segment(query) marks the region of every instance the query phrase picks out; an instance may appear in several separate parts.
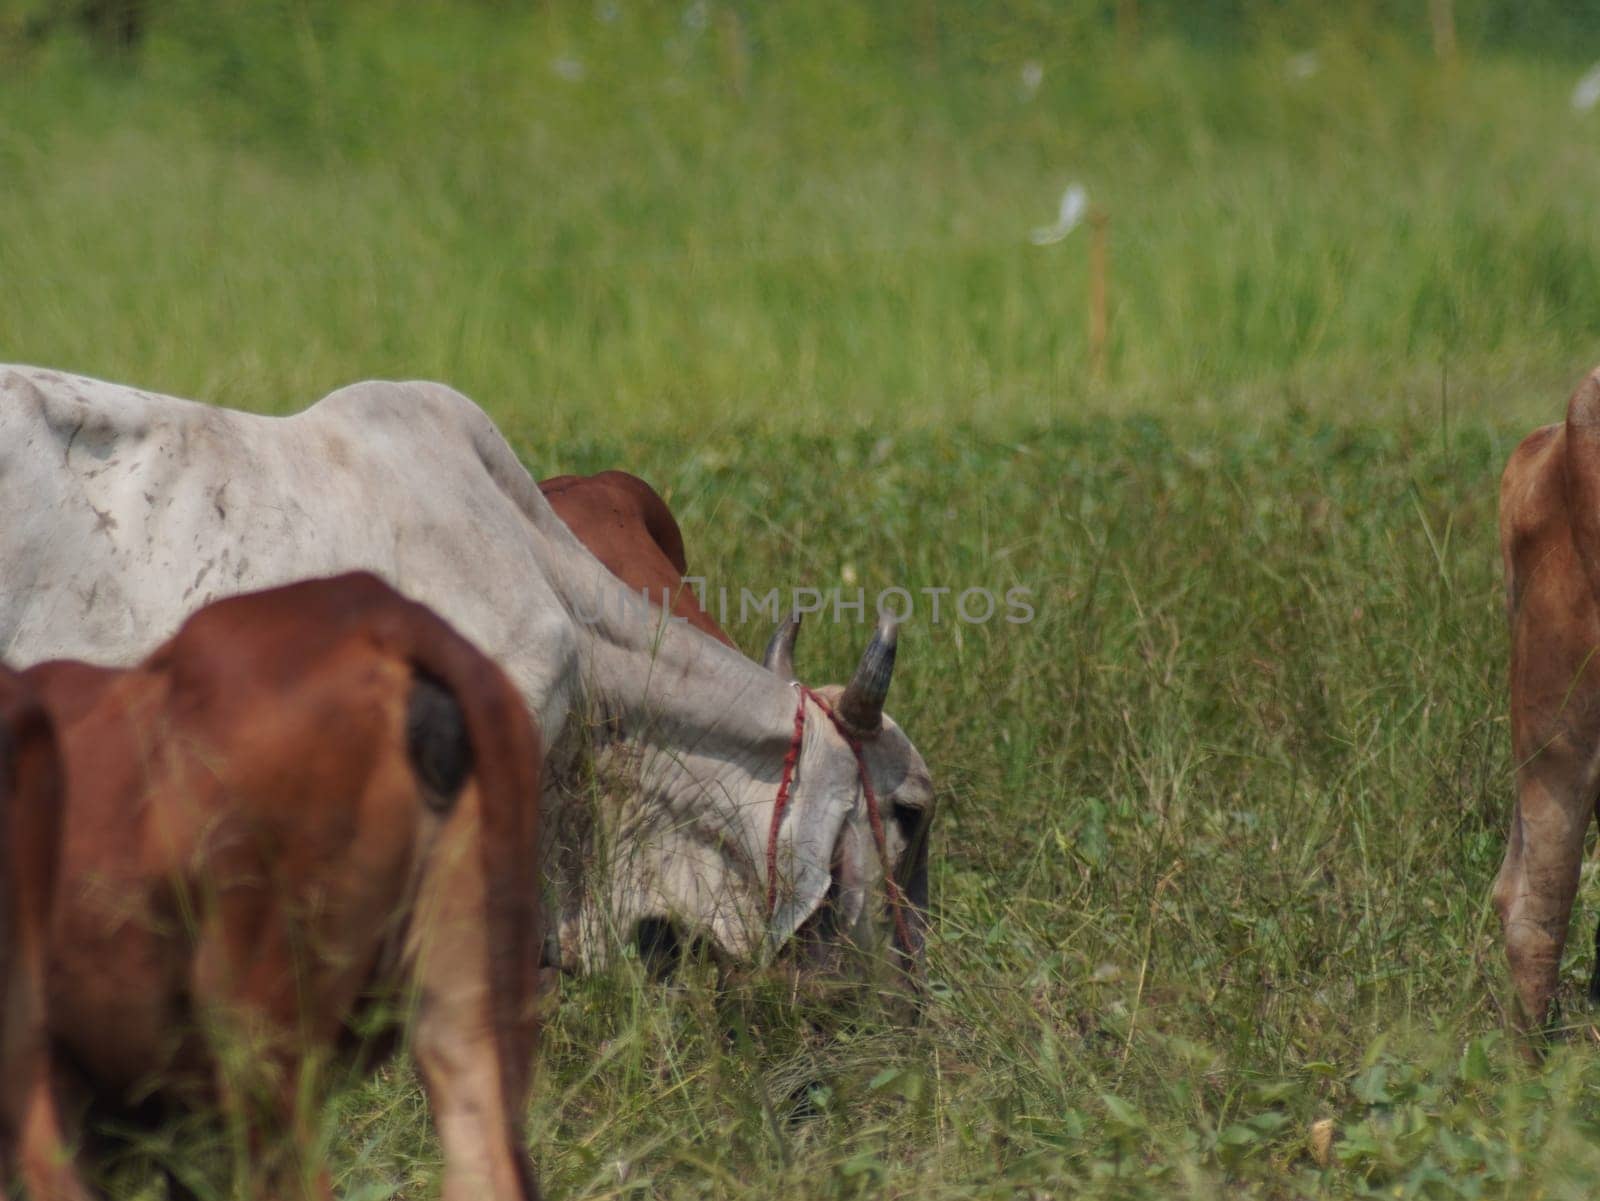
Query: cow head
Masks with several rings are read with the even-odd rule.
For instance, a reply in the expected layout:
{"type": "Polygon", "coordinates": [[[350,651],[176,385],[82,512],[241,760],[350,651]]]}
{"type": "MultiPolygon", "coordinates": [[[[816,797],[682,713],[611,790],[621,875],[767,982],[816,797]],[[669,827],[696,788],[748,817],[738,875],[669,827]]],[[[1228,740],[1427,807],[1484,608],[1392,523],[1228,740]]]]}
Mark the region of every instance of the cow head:
{"type": "MultiPolygon", "coordinates": [[[[849,683],[815,689],[834,717],[812,711],[807,718],[823,741],[835,742],[855,760],[849,807],[833,848],[828,893],[799,927],[788,952],[802,967],[848,972],[848,959],[884,962],[898,969],[899,980],[916,984],[920,979],[924,953],[928,897],[928,841],[934,810],[933,786],[925,761],[907,736],[884,711],[896,656],[897,626],[885,617],[873,635],[849,683]],[[866,785],[870,785],[882,831],[882,854],[869,809],[866,785]],[[887,859],[893,886],[883,872],[887,859]]],[[[798,613],[783,621],[770,639],[763,660],[766,668],[788,682],[798,683],[793,654],[801,623],[798,613]]]]}
{"type": "MultiPolygon", "coordinates": [[[[550,864],[558,921],[548,961],[579,973],[600,968],[616,948],[633,943],[656,971],[670,970],[684,947],[701,946],[725,966],[748,966],[775,960],[812,980],[885,985],[902,995],[920,981],[928,896],[927,846],[934,794],[925,762],[902,730],[882,712],[893,669],[897,636],[892,622],[878,627],[849,683],[810,690],[799,687],[791,662],[799,621],[783,622],[762,665],[697,637],[693,652],[709,655],[724,687],[702,686],[703,708],[629,715],[597,710],[586,727],[595,743],[553,778],[555,839],[550,864]],[[884,838],[881,856],[862,780],[869,781],[884,838]],[[793,757],[786,807],[779,808],[780,764],[793,757]],[[794,743],[795,714],[804,708],[801,739],[794,743]]],[[[677,700],[683,695],[669,676],[662,689],[677,700]]]]}

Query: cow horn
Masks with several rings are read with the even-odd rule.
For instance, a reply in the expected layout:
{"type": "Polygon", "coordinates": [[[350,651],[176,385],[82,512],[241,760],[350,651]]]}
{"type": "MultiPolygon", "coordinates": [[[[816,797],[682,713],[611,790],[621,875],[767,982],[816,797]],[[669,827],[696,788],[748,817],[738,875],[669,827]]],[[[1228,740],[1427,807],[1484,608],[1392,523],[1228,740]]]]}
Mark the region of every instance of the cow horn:
{"type": "Polygon", "coordinates": [[[871,735],[881,729],[884,703],[889,689],[896,655],[897,625],[893,618],[883,616],[854,674],[835,707],[838,715],[847,725],[860,734],[871,735]]]}
{"type": "Polygon", "coordinates": [[[794,667],[793,654],[801,623],[801,613],[797,611],[781,621],[767,644],[763,657],[763,666],[786,681],[794,681],[797,677],[794,667]]]}

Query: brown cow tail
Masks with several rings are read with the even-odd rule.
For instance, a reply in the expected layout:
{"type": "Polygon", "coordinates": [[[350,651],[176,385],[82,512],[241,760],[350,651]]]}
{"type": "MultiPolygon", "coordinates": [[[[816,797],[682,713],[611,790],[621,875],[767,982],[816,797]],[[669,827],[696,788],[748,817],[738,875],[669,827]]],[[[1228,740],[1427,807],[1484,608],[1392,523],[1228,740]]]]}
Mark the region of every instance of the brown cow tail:
{"type": "Polygon", "coordinates": [[[1579,386],[1569,402],[1566,424],[1566,473],[1567,499],[1577,550],[1596,595],[1600,595],[1600,369],[1595,369],[1579,386]]]}

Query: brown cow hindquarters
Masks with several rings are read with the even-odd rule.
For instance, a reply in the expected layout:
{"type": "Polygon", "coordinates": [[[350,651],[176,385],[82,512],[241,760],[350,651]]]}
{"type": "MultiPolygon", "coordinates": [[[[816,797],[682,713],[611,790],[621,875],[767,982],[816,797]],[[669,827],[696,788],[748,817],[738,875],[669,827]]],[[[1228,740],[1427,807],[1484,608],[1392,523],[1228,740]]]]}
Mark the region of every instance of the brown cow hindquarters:
{"type": "Polygon", "coordinates": [[[516,857],[535,827],[541,757],[535,730],[508,680],[441,621],[367,577],[343,577],[225,601],[204,611],[144,667],[90,680],[101,693],[84,701],[85,680],[61,678],[69,768],[68,845],[56,929],[53,993],[61,1000],[58,1034],[93,1080],[126,1096],[156,1085],[186,1101],[215,1099],[244,1140],[247,1196],[330,1196],[327,1179],[312,1156],[317,1078],[363,995],[416,986],[415,1042],[446,1150],[447,1196],[527,1201],[536,1195],[519,1133],[532,1040],[507,1036],[503,1013],[532,1009],[531,974],[495,959],[506,939],[486,898],[519,897],[517,946],[537,943],[537,875],[531,855],[514,878],[482,843],[489,824],[516,857]],[[493,1132],[479,1144],[461,1135],[457,1109],[470,1112],[493,1132]],[[509,1076],[503,1066],[514,1053],[526,1060],[509,1076]]]}

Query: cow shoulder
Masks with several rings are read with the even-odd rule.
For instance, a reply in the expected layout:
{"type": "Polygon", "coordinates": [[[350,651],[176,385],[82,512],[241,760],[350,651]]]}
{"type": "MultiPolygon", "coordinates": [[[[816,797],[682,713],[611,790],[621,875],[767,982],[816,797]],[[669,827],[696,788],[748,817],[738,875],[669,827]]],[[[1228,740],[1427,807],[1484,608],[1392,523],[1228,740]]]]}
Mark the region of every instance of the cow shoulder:
{"type": "Polygon", "coordinates": [[[499,438],[498,430],[479,406],[464,394],[446,385],[429,381],[393,381],[371,380],[349,385],[330,393],[304,412],[302,417],[347,427],[369,442],[397,439],[409,445],[422,440],[437,447],[440,437],[467,447],[487,437],[499,438]]]}
{"type": "MultiPolygon", "coordinates": [[[[544,532],[562,527],[528,472],[492,419],[472,399],[447,385],[429,381],[366,381],[334,391],[301,414],[301,419],[360,442],[368,451],[402,466],[447,457],[462,465],[474,461],[497,492],[544,532]]],[[[460,474],[451,481],[457,485],[469,485],[468,477],[460,474]]]]}

